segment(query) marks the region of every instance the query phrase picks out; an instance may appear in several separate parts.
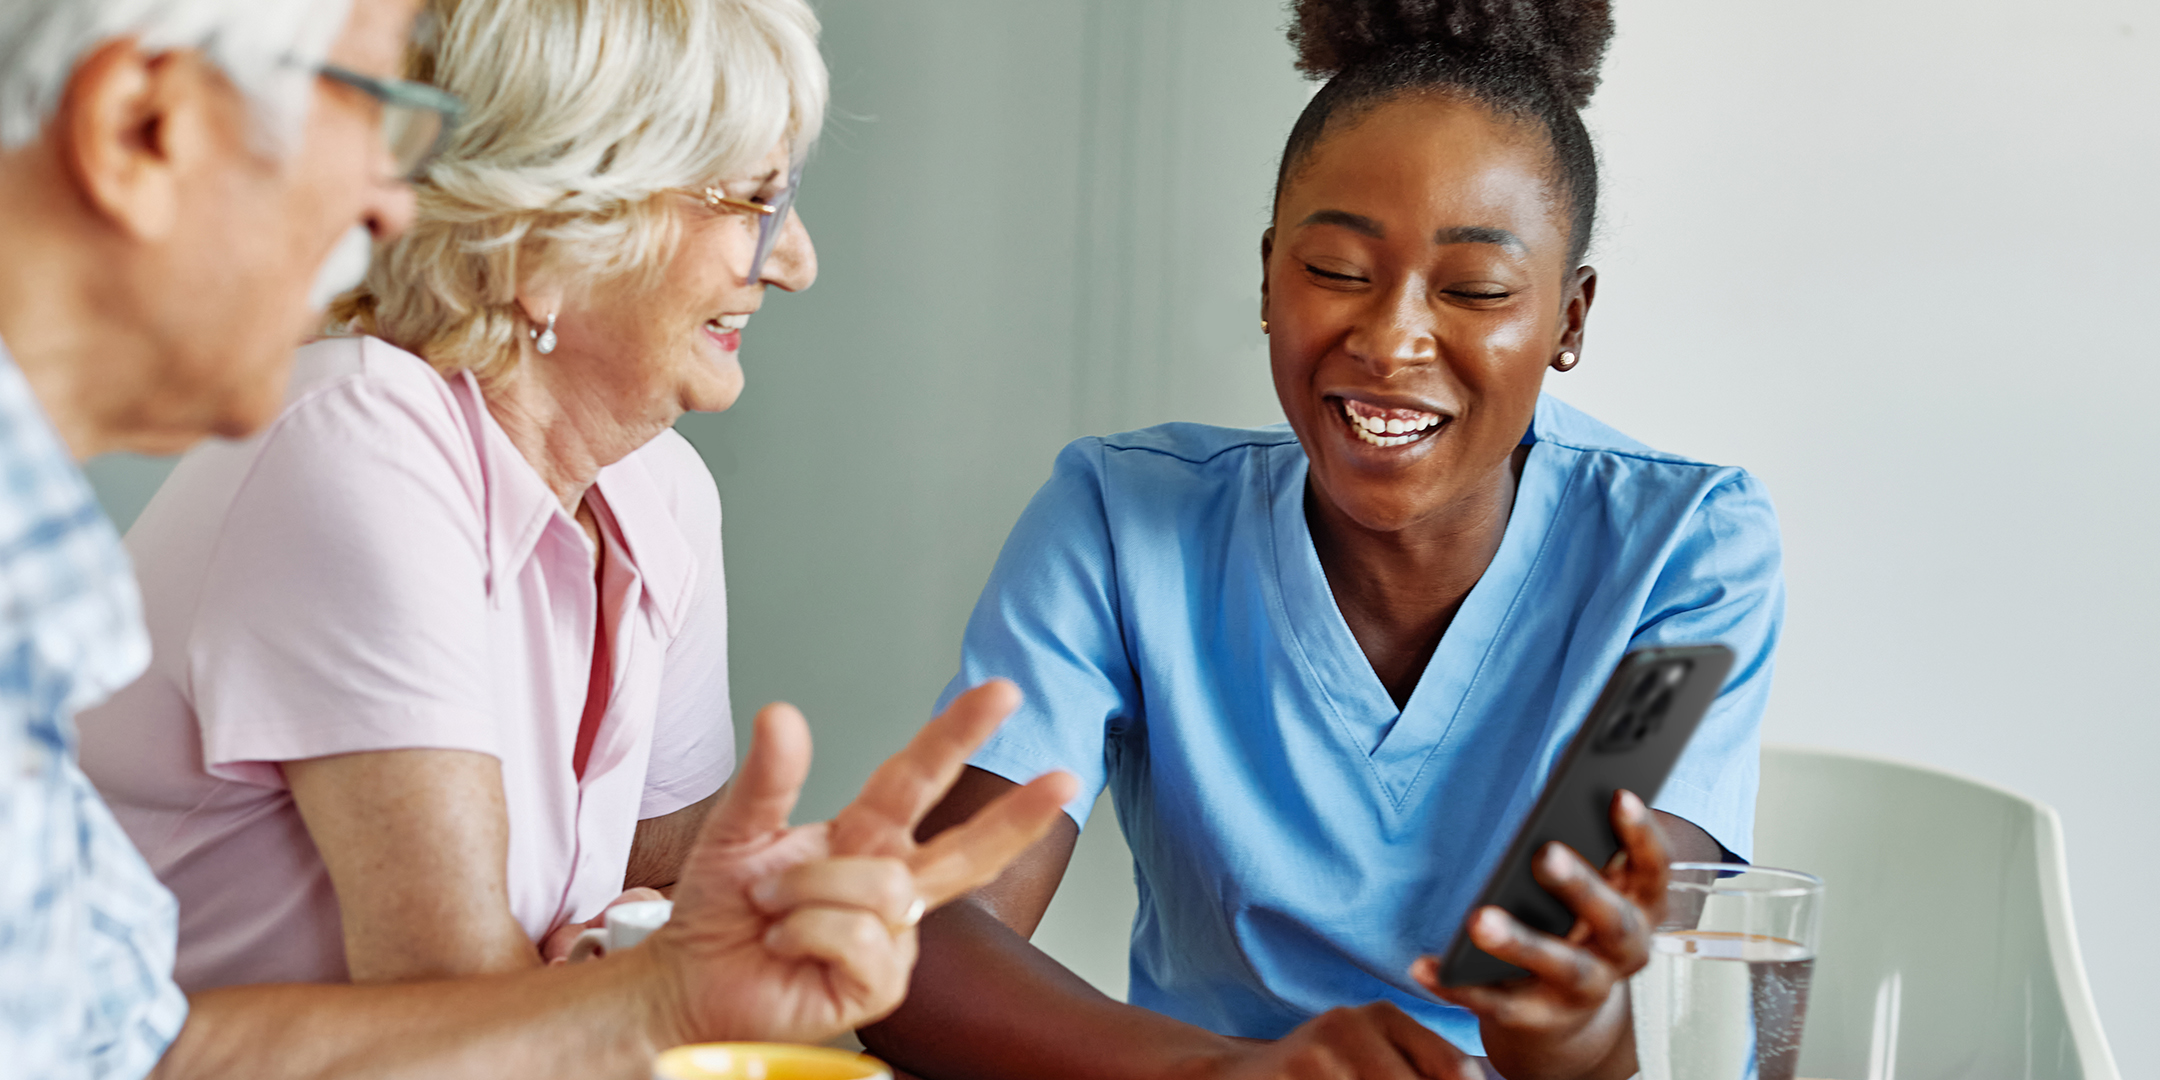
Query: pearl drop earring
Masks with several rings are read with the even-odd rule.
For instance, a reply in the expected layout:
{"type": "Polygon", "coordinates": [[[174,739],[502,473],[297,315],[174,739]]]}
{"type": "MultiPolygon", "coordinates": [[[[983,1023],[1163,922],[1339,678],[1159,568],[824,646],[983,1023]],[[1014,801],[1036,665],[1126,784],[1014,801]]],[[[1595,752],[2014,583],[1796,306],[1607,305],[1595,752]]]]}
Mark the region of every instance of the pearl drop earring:
{"type": "Polygon", "coordinates": [[[552,353],[557,346],[558,342],[555,327],[557,316],[552,312],[548,317],[545,328],[532,330],[532,334],[537,352],[544,355],[552,353]]]}

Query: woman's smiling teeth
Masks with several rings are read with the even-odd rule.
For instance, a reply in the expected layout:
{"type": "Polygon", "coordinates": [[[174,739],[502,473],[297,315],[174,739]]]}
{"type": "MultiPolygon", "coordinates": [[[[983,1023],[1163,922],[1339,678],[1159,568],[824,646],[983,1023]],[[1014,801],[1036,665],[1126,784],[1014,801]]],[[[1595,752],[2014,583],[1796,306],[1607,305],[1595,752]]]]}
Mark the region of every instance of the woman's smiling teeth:
{"type": "Polygon", "coordinates": [[[741,330],[745,327],[750,316],[746,313],[725,315],[708,321],[706,325],[720,333],[724,333],[741,330]]]}
{"type": "Polygon", "coordinates": [[[1418,440],[1437,428],[1444,418],[1440,414],[1411,409],[1379,407],[1345,398],[1341,400],[1344,416],[1357,438],[1366,443],[1381,447],[1399,447],[1418,440]]]}

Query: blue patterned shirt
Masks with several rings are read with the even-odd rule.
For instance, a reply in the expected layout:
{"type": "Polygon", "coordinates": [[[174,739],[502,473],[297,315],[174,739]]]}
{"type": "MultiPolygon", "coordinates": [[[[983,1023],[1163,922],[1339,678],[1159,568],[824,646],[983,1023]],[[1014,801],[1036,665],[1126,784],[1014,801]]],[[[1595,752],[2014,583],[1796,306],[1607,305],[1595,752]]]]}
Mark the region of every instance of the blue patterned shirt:
{"type": "Polygon", "coordinates": [[[187,1001],[171,979],[178,910],[77,766],[73,715],[136,678],[150,652],[131,570],[118,536],[9,355],[0,344],[0,1073],[39,1080],[146,1076],[178,1032],[187,1013],[187,1001]]]}

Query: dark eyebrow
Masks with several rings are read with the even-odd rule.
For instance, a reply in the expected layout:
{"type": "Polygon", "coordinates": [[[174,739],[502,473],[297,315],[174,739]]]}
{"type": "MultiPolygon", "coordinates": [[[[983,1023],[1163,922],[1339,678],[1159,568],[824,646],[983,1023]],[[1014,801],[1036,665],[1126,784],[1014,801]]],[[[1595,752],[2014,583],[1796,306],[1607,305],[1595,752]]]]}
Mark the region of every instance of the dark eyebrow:
{"type": "Polygon", "coordinates": [[[1434,243],[1440,245],[1464,243],[1496,245],[1518,254],[1527,254],[1527,245],[1515,234],[1505,229],[1475,226],[1458,226],[1439,230],[1434,236],[1434,243]]]}
{"type": "MultiPolygon", "coordinates": [[[[1495,245],[1518,254],[1527,253],[1527,245],[1513,232],[1501,228],[1478,226],[1456,226],[1438,230],[1433,237],[1435,245],[1467,243],[1495,245]]],[[[1386,228],[1374,218],[1341,210],[1325,209],[1314,212],[1301,222],[1301,226],[1330,225],[1342,227],[1374,239],[1385,239],[1386,228]]]]}
{"type": "Polygon", "coordinates": [[[1377,220],[1345,211],[1329,209],[1314,212],[1301,222],[1300,226],[1333,225],[1342,227],[1374,239],[1385,239],[1385,229],[1377,220]]]}

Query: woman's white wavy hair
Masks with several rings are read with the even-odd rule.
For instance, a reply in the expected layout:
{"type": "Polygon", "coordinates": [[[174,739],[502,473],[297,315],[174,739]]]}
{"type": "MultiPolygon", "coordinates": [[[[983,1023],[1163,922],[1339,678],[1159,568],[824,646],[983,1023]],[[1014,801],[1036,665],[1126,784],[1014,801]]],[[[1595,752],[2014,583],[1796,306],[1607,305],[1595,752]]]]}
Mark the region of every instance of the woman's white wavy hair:
{"type": "Polygon", "coordinates": [[[750,168],[785,138],[799,161],[820,132],[828,96],[828,75],[818,49],[819,22],[804,0],[430,0],[434,32],[415,45],[409,73],[459,95],[469,111],[418,189],[413,227],[379,251],[363,284],[333,304],[331,321],[418,353],[441,371],[470,370],[486,384],[514,371],[529,322],[515,301],[519,286],[540,276],[591,281],[662,271],[676,250],[678,219],[664,192],[703,186],[750,168]]]}

